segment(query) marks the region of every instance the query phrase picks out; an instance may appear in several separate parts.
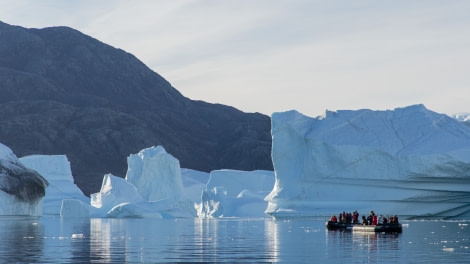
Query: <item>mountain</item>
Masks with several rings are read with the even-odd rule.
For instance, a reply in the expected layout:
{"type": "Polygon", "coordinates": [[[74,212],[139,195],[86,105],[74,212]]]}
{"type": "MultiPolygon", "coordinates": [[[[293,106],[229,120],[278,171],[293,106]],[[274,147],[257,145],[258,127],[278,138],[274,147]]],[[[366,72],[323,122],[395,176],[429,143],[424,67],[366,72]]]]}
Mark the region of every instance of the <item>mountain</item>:
{"type": "Polygon", "coordinates": [[[257,113],[245,113],[229,106],[196,101],[186,98],[161,76],[150,69],[131,54],[103,43],[74,29],[66,27],[55,27],[40,29],[29,29],[0,22],[0,142],[8,146],[19,156],[38,154],[65,154],[70,161],[75,183],[88,195],[99,190],[104,174],[110,173],[124,178],[127,168],[126,157],[150,146],[161,145],[179,160],[182,167],[208,172],[217,169],[253,170],[257,169],[272,170],[271,153],[270,117],[257,113]]]}

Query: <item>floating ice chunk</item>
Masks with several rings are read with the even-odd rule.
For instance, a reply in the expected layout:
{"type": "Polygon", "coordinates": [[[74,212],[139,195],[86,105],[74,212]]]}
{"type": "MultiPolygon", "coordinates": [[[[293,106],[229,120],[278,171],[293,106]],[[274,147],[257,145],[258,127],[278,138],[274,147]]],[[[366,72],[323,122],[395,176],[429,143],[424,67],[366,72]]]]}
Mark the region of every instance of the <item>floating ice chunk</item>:
{"type": "Polygon", "coordinates": [[[71,238],[74,239],[81,239],[85,238],[85,235],[83,234],[72,234],[71,238]]]}

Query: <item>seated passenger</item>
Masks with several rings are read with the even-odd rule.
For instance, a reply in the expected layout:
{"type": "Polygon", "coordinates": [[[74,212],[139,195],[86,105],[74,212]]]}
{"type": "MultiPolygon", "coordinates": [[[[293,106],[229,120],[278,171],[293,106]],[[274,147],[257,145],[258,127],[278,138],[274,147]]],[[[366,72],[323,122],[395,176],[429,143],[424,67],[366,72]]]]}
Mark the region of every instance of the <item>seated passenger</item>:
{"type": "Polygon", "coordinates": [[[362,219],[362,225],[368,225],[368,222],[365,216],[363,214],[362,219]]]}
{"type": "Polygon", "coordinates": [[[358,223],[358,219],[359,215],[357,211],[353,211],[355,212],[352,214],[352,220],[353,224],[357,224],[358,223]]]}
{"type": "Polygon", "coordinates": [[[378,218],[378,223],[376,224],[381,225],[383,224],[383,221],[384,217],[380,214],[378,218]]]}
{"type": "Polygon", "coordinates": [[[341,223],[346,223],[346,213],[343,211],[344,212],[340,213],[340,219],[339,219],[341,223]]]}
{"type": "Polygon", "coordinates": [[[372,225],[372,215],[369,215],[367,218],[368,225],[372,225]]]}
{"type": "Polygon", "coordinates": [[[398,217],[396,214],[393,218],[394,222],[393,220],[393,223],[398,224],[399,222],[398,221],[398,217]]]}
{"type": "Polygon", "coordinates": [[[378,221],[377,216],[374,214],[372,217],[372,225],[377,225],[378,221]]]}
{"type": "Polygon", "coordinates": [[[334,215],[333,214],[330,220],[332,222],[336,223],[337,221],[337,217],[334,215]]]}

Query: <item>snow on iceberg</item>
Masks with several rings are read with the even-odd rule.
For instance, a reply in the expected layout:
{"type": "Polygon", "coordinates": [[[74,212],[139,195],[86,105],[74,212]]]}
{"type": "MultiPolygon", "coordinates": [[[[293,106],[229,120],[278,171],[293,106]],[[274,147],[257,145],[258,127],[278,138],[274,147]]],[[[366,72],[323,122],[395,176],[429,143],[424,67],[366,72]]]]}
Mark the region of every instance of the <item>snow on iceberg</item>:
{"type": "Polygon", "coordinates": [[[201,202],[198,206],[198,216],[203,218],[224,217],[265,217],[264,211],[267,205],[266,201],[264,201],[264,197],[272,190],[274,183],[274,173],[271,171],[260,171],[262,170],[247,172],[248,171],[225,170],[217,170],[211,172],[209,181],[201,196],[201,202]]]}
{"type": "Polygon", "coordinates": [[[448,116],[430,111],[421,104],[384,111],[367,110],[326,112],[325,116],[314,118],[307,117],[295,111],[272,114],[272,136],[273,140],[272,155],[276,181],[273,190],[266,198],[268,202],[266,213],[274,217],[309,216],[327,216],[344,210],[366,212],[374,210],[383,214],[398,214],[407,218],[418,217],[445,218],[470,218],[470,128],[448,116]]]}
{"type": "Polygon", "coordinates": [[[90,204],[90,199],[83,194],[83,193],[74,182],[69,161],[65,155],[29,155],[31,156],[26,156],[19,159],[25,166],[38,172],[49,182],[49,186],[46,189],[46,193],[43,199],[43,215],[59,215],[62,205],[62,201],[65,199],[76,199],[86,204],[90,204]]]}
{"type": "Polygon", "coordinates": [[[0,215],[17,215],[40,216],[42,213],[42,200],[45,194],[45,190],[48,185],[48,181],[37,172],[28,168],[23,165],[10,148],[0,143],[0,215]]]}

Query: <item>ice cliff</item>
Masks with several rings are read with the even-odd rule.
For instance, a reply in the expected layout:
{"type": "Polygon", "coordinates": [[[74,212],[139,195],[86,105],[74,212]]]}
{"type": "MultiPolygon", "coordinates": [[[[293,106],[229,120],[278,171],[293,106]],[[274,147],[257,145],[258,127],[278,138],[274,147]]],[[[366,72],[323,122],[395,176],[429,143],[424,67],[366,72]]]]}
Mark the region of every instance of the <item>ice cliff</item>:
{"type": "Polygon", "coordinates": [[[275,184],[273,190],[266,198],[268,205],[266,214],[276,217],[287,217],[329,215],[343,211],[361,211],[365,213],[371,210],[385,214],[398,214],[408,218],[417,217],[446,218],[470,218],[470,127],[448,116],[430,111],[421,104],[385,111],[360,110],[354,111],[327,111],[323,117],[311,118],[294,111],[272,114],[272,156],[275,172],[275,184]]]}
{"type": "Polygon", "coordinates": [[[37,172],[28,168],[23,165],[10,148],[0,143],[0,215],[16,215],[39,216],[42,214],[42,199],[45,194],[45,190],[48,185],[48,181],[37,172]]]}

